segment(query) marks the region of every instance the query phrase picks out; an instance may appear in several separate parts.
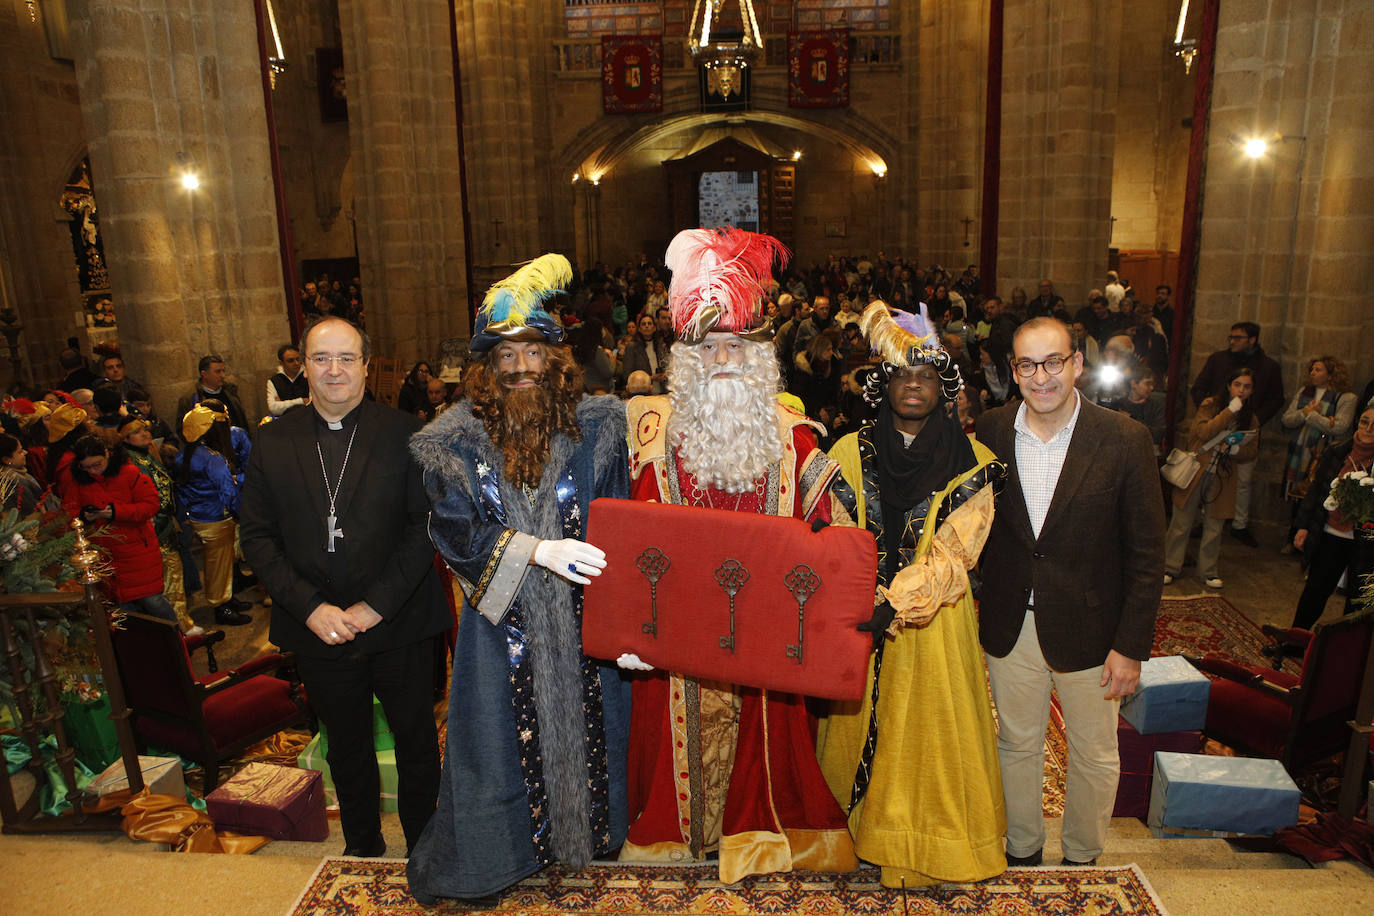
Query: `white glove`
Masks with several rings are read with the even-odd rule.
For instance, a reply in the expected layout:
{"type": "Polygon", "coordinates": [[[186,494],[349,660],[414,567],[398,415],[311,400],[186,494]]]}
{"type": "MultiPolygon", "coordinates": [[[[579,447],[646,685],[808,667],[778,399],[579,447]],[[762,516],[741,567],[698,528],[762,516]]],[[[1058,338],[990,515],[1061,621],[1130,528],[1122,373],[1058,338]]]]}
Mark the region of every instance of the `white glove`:
{"type": "Polygon", "coordinates": [[[1228,408],[1230,412],[1238,414],[1243,407],[1244,402],[1238,397],[1233,396],[1228,404],[1228,408]]]}
{"type": "Polygon", "coordinates": [[[655,670],[653,666],[642,661],[636,654],[630,653],[622,653],[616,660],[617,665],[623,669],[639,671],[648,671],[655,670]]]}
{"type": "Polygon", "coordinates": [[[567,580],[582,585],[589,584],[590,580],[587,576],[599,576],[606,563],[604,551],[586,542],[571,538],[558,540],[543,540],[536,546],[533,556],[534,562],[567,580]]]}

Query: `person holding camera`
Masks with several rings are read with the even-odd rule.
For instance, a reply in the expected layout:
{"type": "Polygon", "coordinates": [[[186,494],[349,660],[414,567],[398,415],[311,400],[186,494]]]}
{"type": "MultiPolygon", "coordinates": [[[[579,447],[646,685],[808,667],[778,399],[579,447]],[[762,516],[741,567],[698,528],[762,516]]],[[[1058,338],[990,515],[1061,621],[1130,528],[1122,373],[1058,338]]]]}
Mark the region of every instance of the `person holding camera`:
{"type": "Polygon", "coordinates": [[[1166,534],[1164,584],[1169,584],[1179,576],[1184,561],[1190,533],[1200,508],[1206,507],[1198,556],[1198,570],[1207,587],[1219,590],[1224,585],[1217,569],[1224,523],[1235,515],[1239,467],[1257,459],[1259,420],[1251,403],[1254,387],[1253,371],[1246,366],[1232,371],[1227,388],[1228,398],[1212,397],[1203,402],[1193,420],[1189,448],[1196,453],[1202,466],[1188,487],[1175,489],[1173,518],[1166,534]]]}

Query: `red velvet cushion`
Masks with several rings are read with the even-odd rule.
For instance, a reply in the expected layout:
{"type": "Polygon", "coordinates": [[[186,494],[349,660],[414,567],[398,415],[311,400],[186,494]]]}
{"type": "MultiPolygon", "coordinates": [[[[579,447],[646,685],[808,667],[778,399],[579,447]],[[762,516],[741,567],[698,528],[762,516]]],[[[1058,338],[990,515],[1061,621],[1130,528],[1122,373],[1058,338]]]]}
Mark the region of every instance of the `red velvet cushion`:
{"type": "MultiPolygon", "coordinates": [[[[205,719],[216,749],[222,749],[246,737],[292,717],[297,713],[290,695],[290,685],[285,681],[269,676],[258,676],[210,697],[204,703],[205,719]]],[[[164,746],[191,757],[200,754],[199,742],[194,730],[184,726],[142,717],[138,723],[138,731],[151,743],[164,746]]]]}
{"type": "Polygon", "coordinates": [[[816,533],[802,520],[723,510],[599,498],[591,503],[587,540],[606,550],[608,567],[585,588],[582,650],[591,657],[611,659],[630,651],[657,668],[744,685],[834,699],[860,699],[866,688],[871,636],[855,627],[872,616],[877,550],[872,535],[864,529],[830,526],[816,533]],[[735,597],[734,650],[720,641],[731,633],[730,599],[717,580],[718,569],[733,560],[748,572],[735,597]],[[788,578],[804,564],[809,568],[812,591],[805,593],[804,626],[799,626],[799,604],[788,578]],[[661,569],[656,587],[638,565],[656,549],[669,563],[661,569]],[[656,595],[657,631],[645,632],[652,619],[656,595]]]}
{"type": "Polygon", "coordinates": [[[1242,746],[1264,756],[1279,757],[1289,728],[1290,708],[1281,701],[1250,688],[1228,681],[1214,681],[1211,685],[1205,730],[1208,735],[1225,744],[1242,746]]]}

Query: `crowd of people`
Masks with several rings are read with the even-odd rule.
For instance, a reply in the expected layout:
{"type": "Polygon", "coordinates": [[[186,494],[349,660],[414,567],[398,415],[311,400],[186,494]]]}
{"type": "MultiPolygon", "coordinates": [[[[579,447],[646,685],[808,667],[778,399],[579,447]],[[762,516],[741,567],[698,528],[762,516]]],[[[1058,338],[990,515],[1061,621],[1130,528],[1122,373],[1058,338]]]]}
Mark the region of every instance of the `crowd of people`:
{"type": "Polygon", "coordinates": [[[461,378],[438,377],[425,360],[414,364],[389,408],[365,388],[371,351],[357,288],[307,286],[313,320],[264,384],[268,416],[252,422],[219,354],[206,354],[169,424],[114,354],[93,370],[73,347],[62,353],[63,378],[49,391],[5,403],[0,482],[7,507],[61,509],[84,520],[111,560],[111,600],[196,633],[186,597],[202,589],[217,624],[251,620],[236,592],[255,575],[270,597],[272,642],[292,651],[329,741],[347,855],[384,855],[371,727],[374,694],[395,732],[409,883],[416,898],[481,901],[552,862],[579,866],[600,855],[671,864],[715,859],[724,881],[795,868],[842,872],[875,862],[889,887],[976,880],[1043,861],[1042,741],[1054,689],[1070,735],[1062,852],[1064,865],[1092,864],[1103,851],[1117,783],[1117,701],[1136,688],[1163,587],[1181,575],[1194,522],[1202,516],[1199,575],[1217,589],[1223,527],[1250,546],[1249,504],[1260,429],[1277,414],[1292,434],[1284,481],[1293,509],[1290,543],[1312,567],[1295,623],[1310,626],[1341,577],[1362,575],[1349,521],[1323,502],[1333,478],[1374,461],[1374,384],[1357,398],[1339,359],[1314,357],[1292,402],[1253,322],[1238,322],[1189,388],[1197,411],[1178,438],[1200,469],[1173,493],[1170,525],[1159,473],[1172,312],[1168,285],[1146,303],[1113,271],[1076,311],[1044,279],[1035,295],[983,296],[976,265],[955,274],[877,255],[785,270],[786,249],[768,237],[731,229],[681,232],[661,261],[574,272],[561,255],[539,257],[486,294],[461,378]],[[602,496],[850,526],[871,531],[878,552],[872,618],[859,624],[873,642],[862,699],[818,704],[796,694],[665,670],[627,649],[616,658],[589,658],[579,650],[585,586],[620,558],[587,541],[589,503],[602,496]],[[465,596],[452,655],[446,748],[441,760],[426,676],[450,622],[436,551],[465,596]]]}

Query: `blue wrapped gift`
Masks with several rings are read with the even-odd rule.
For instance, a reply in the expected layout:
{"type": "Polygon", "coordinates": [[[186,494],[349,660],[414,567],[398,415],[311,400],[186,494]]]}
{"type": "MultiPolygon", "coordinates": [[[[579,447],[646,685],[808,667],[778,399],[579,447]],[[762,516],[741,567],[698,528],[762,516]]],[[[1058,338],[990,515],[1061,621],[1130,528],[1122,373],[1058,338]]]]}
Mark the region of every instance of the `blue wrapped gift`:
{"type": "Polygon", "coordinates": [[[1121,701],[1120,714],[1142,735],[1181,731],[1202,730],[1205,725],[1210,685],[1210,680],[1181,656],[1167,656],[1148,659],[1141,664],[1140,682],[1136,690],[1121,701]]]}
{"type": "Polygon", "coordinates": [[[1154,777],[1147,822],[1156,836],[1187,835],[1182,831],[1221,831],[1239,834],[1271,834],[1278,829],[1297,824],[1301,792],[1278,760],[1161,752],[1155,756],[1154,777]]]}

